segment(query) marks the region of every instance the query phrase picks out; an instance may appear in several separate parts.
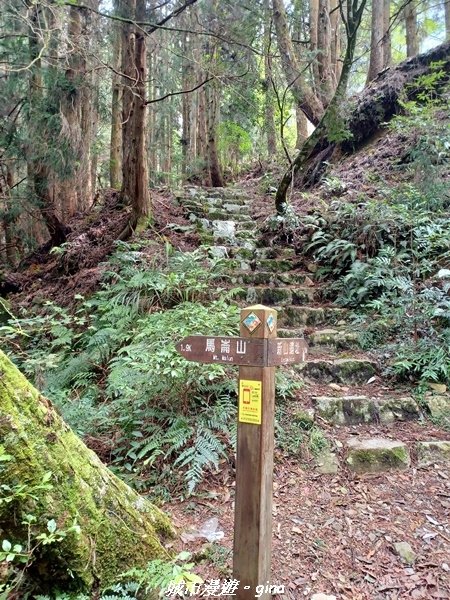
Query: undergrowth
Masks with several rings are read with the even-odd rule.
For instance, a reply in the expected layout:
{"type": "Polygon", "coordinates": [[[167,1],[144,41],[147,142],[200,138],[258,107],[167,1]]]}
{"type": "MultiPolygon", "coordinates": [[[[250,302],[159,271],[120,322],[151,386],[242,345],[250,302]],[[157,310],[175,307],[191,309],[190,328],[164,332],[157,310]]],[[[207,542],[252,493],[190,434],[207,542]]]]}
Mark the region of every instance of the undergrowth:
{"type": "Polygon", "coordinates": [[[154,496],[166,499],[173,490],[192,492],[207,471],[218,467],[235,438],[235,377],[221,364],[205,365],[187,361],[176,352],[175,343],[189,334],[230,335],[237,333],[238,309],[227,302],[231,293],[220,289],[220,280],[225,276],[221,260],[209,260],[201,250],[188,253],[175,252],[168,247],[165,254],[150,259],[144,248],[139,250],[128,244],[120,243],[104,276],[101,290],[88,300],[79,297],[79,306],[73,313],[47,302],[33,315],[23,315],[11,320],[0,332],[8,342],[12,358],[36,385],[57,404],[65,418],[77,433],[88,438],[98,452],[130,482],[140,489],[152,488],[154,496]]]}
{"type": "Polygon", "coordinates": [[[314,260],[318,265],[317,278],[331,280],[332,297],[338,305],[350,308],[353,312],[363,348],[378,352],[385,364],[387,372],[403,380],[450,383],[450,175],[448,166],[450,157],[450,123],[446,112],[450,89],[448,85],[436,93],[436,89],[446,79],[440,64],[436,64],[432,73],[420,78],[406,91],[402,113],[389,123],[390,129],[402,134],[413,143],[399,159],[397,181],[383,182],[382,174],[378,174],[379,185],[376,199],[361,195],[358,201],[349,202],[339,198],[333,199],[324,207],[304,216],[288,214],[279,229],[282,239],[291,239],[306,260],[314,260]],[[409,100],[411,90],[415,95],[415,100],[409,100]]]}

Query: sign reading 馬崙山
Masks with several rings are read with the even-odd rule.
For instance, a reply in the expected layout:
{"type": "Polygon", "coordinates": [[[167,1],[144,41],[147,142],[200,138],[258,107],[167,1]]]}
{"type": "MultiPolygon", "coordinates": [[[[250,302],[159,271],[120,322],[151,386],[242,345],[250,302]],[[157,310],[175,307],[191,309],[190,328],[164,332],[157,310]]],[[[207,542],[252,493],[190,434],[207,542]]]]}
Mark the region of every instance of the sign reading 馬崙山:
{"type": "Polygon", "coordinates": [[[276,322],[277,314],[275,310],[261,305],[256,305],[241,310],[240,337],[224,336],[217,337],[195,335],[186,337],[176,345],[177,351],[187,360],[197,362],[239,366],[236,477],[233,564],[233,578],[240,583],[234,596],[238,600],[250,600],[254,598],[257,586],[264,586],[264,593],[258,597],[262,600],[270,600],[269,584],[270,576],[272,526],[272,491],[275,407],[275,366],[305,362],[308,346],[303,338],[276,338],[276,322]]]}
{"type": "Polygon", "coordinates": [[[188,336],[176,345],[177,351],[185,358],[190,361],[206,363],[225,363],[239,365],[248,365],[263,366],[267,352],[265,342],[267,340],[259,339],[251,340],[238,337],[224,337],[188,336]]]}
{"type": "Polygon", "coordinates": [[[305,361],[307,353],[307,344],[303,338],[271,339],[256,338],[226,337],[188,336],[176,345],[177,351],[185,358],[190,361],[206,363],[223,363],[264,367],[298,363],[305,361]]]}

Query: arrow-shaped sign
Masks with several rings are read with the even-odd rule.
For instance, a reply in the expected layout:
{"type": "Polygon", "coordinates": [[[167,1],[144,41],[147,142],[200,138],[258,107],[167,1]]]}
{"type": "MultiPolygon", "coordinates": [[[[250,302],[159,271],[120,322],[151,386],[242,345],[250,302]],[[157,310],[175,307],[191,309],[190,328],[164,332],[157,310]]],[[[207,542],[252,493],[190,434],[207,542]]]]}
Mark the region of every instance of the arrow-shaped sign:
{"type": "Polygon", "coordinates": [[[205,363],[214,363],[257,366],[265,367],[305,362],[307,353],[307,345],[304,338],[297,338],[253,339],[237,337],[228,337],[188,336],[179,342],[176,346],[177,351],[186,359],[190,361],[205,363]]]}

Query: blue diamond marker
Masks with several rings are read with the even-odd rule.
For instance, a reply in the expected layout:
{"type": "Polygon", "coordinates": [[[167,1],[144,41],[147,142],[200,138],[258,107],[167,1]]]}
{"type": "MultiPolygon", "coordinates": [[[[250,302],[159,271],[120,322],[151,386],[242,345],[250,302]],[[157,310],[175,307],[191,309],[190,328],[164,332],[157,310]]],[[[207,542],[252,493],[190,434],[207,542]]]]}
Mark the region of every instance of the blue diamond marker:
{"type": "Polygon", "coordinates": [[[275,327],[275,320],[272,314],[267,318],[267,320],[266,322],[270,333],[272,333],[275,327]]]}
{"type": "Polygon", "coordinates": [[[243,321],[244,326],[248,329],[249,332],[251,333],[261,324],[261,320],[254,313],[250,313],[243,321]]]}

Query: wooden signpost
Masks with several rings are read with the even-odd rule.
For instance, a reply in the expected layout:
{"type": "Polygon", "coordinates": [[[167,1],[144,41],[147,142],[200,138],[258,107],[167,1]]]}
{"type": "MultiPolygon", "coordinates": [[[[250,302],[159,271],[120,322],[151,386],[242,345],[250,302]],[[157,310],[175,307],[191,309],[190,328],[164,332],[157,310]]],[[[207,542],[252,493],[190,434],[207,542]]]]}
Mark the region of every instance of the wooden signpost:
{"type": "Polygon", "coordinates": [[[272,496],[274,440],[275,366],[306,361],[307,347],[304,338],[276,338],[276,310],[260,305],[255,305],[241,310],[240,337],[225,337],[189,336],[177,344],[176,350],[188,360],[197,362],[230,364],[239,365],[239,382],[235,514],[233,562],[233,578],[239,582],[239,587],[234,597],[238,600],[248,600],[255,597],[256,586],[264,586],[264,592],[259,598],[269,599],[272,530],[272,496]]]}

